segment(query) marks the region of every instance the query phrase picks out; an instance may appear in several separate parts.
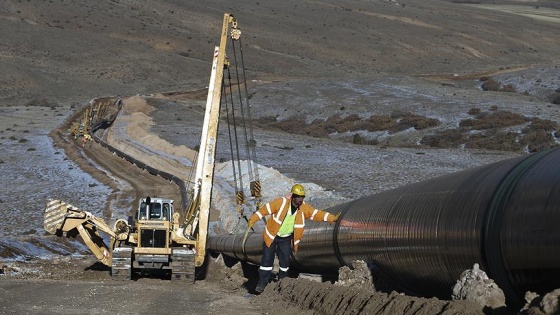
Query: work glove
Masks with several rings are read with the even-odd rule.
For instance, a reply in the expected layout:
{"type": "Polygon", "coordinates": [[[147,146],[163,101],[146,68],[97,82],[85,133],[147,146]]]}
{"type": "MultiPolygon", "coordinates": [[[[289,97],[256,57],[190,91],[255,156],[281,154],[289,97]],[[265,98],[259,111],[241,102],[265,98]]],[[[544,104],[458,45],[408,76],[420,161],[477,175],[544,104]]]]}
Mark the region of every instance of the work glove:
{"type": "Polygon", "coordinates": [[[335,215],[335,221],[339,221],[338,220],[342,212],[339,212],[339,213],[335,215]]]}

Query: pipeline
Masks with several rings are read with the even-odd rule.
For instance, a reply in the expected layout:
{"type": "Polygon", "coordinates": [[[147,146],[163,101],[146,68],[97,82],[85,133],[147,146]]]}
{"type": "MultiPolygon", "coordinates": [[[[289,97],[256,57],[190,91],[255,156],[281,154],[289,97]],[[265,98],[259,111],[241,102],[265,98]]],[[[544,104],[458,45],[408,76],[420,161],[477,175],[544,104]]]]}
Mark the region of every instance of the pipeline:
{"type": "MultiPolygon", "coordinates": [[[[547,292],[560,287],[560,163],[560,147],[499,162],[386,191],[327,209],[331,213],[342,212],[341,218],[334,224],[307,221],[305,234],[298,251],[292,258],[292,265],[302,272],[321,274],[335,274],[341,266],[350,266],[353,261],[362,260],[378,269],[404,291],[423,296],[450,299],[452,288],[462,272],[477,263],[504,292],[509,303],[522,303],[525,291],[547,292]]],[[[221,235],[209,237],[208,250],[259,265],[263,242],[261,233],[250,233],[243,244],[243,235],[221,235]]]]}

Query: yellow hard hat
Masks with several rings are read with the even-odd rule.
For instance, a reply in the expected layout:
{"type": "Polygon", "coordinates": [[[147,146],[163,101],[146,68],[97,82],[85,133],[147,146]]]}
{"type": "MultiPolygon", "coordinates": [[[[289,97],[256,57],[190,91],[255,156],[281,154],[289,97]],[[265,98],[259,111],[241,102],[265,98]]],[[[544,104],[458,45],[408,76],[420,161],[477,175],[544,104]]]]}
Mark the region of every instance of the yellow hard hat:
{"type": "Polygon", "coordinates": [[[292,187],[291,192],[291,193],[299,196],[305,196],[305,191],[303,186],[299,184],[296,184],[292,187]]]}

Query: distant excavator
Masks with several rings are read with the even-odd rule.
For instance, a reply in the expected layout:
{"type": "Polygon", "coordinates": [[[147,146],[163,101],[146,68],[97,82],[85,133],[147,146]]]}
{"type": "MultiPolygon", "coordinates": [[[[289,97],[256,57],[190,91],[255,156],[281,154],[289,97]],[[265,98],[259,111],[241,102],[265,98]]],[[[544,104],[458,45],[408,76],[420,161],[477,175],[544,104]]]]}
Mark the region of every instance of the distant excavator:
{"type": "MultiPolygon", "coordinates": [[[[147,197],[140,200],[135,216],[127,220],[118,219],[111,228],[103,219],[60,200],[49,200],[45,210],[44,227],[49,233],[61,236],[74,237],[79,235],[100,262],[110,267],[112,277],[116,279],[131,279],[135,271],[147,271],[162,270],[171,273],[171,280],[195,282],[195,268],[203,265],[205,257],[217,139],[221,102],[225,103],[228,110],[228,123],[234,116],[230,116],[227,95],[231,100],[231,108],[233,108],[232,86],[237,86],[239,94],[245,93],[244,101],[248,103],[246,84],[240,82],[224,84],[225,77],[231,81],[230,64],[226,57],[226,45],[228,37],[234,43],[240,39],[241,32],[234,17],[228,13],[224,13],[220,45],[215,47],[203,126],[190,203],[183,215],[175,208],[173,200],[159,197],[147,197]],[[100,232],[108,236],[111,241],[106,245],[100,232]],[[229,70],[226,77],[224,70],[229,70]]],[[[80,122],[75,124],[72,129],[72,136],[89,136],[94,115],[91,113],[99,113],[103,106],[86,112],[80,122]]],[[[257,200],[261,200],[260,185],[257,174],[255,180],[251,181],[251,195],[257,200]]],[[[238,186],[236,178],[236,199],[239,206],[244,202],[242,183],[238,186]]],[[[251,128],[249,138],[245,129],[246,144],[254,157],[254,141],[251,128]]],[[[243,118],[243,126],[251,121],[243,118]]],[[[248,113],[249,107],[246,103],[244,112],[248,113]]],[[[243,109],[243,98],[240,97],[241,108],[243,109]]],[[[241,69],[244,78],[244,65],[241,69]]],[[[254,167],[254,174],[258,170],[254,167]]]]}

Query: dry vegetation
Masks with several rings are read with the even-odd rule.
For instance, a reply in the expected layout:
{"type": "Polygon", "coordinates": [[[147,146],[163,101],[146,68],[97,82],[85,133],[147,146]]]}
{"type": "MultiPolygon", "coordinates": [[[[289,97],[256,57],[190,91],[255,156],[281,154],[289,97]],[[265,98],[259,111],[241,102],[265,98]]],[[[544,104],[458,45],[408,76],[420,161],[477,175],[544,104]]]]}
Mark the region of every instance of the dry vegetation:
{"type": "Polygon", "coordinates": [[[530,152],[536,152],[556,146],[557,139],[558,123],[550,120],[545,120],[538,118],[531,118],[515,113],[499,110],[486,112],[482,112],[478,109],[474,108],[469,111],[470,114],[474,114],[474,118],[460,121],[459,128],[440,131],[432,135],[424,137],[421,144],[429,146],[441,148],[464,147],[472,149],[487,149],[492,150],[496,149],[506,151],[519,151],[524,150],[530,152]]]}
{"type": "Polygon", "coordinates": [[[536,152],[557,146],[557,142],[559,126],[557,122],[533,117],[527,117],[517,113],[501,110],[494,106],[487,111],[483,111],[478,108],[471,108],[468,112],[473,118],[461,120],[457,128],[453,129],[436,129],[440,124],[439,120],[407,112],[394,112],[390,115],[373,115],[363,118],[356,114],[346,116],[336,115],[331,116],[324,120],[317,119],[309,123],[305,122],[305,117],[293,116],[287,119],[278,121],[273,117],[264,117],[257,120],[257,125],[265,126],[291,133],[309,135],[314,137],[331,138],[337,134],[348,133],[349,137],[343,138],[355,144],[370,145],[386,144],[376,137],[368,137],[367,132],[384,132],[389,135],[396,134],[405,130],[428,131],[432,128],[432,132],[423,137],[418,145],[439,148],[452,148],[487,149],[491,150],[536,152]]]}
{"type": "MultiPolygon", "coordinates": [[[[271,128],[290,133],[307,135],[315,137],[335,139],[362,145],[377,145],[387,147],[427,147],[451,149],[455,148],[478,149],[533,153],[559,145],[558,134],[559,126],[556,121],[522,114],[504,109],[499,109],[497,105],[492,105],[486,110],[474,107],[466,111],[471,118],[460,120],[455,128],[449,126],[449,122],[412,112],[396,110],[389,115],[352,113],[344,115],[335,114],[323,119],[311,119],[302,115],[285,118],[278,116],[268,116],[257,119],[256,124],[264,128],[271,128]]],[[[551,103],[550,108],[560,103],[560,88],[548,87],[542,78],[536,78],[534,85],[547,87],[548,91],[540,93],[530,92],[515,84],[500,82],[499,77],[482,76],[478,78],[480,89],[489,93],[502,92],[536,97],[542,101],[551,103]]]]}
{"type": "Polygon", "coordinates": [[[491,91],[512,92],[516,92],[516,91],[515,87],[511,84],[502,85],[501,83],[489,77],[481,77],[480,80],[482,83],[481,88],[485,91],[491,91]]]}
{"type": "Polygon", "coordinates": [[[353,133],[351,138],[353,143],[358,144],[368,144],[375,145],[380,142],[376,139],[367,140],[357,132],[362,131],[372,132],[381,131],[386,131],[390,134],[394,134],[412,128],[416,130],[423,130],[432,127],[438,126],[440,123],[437,119],[426,117],[408,112],[402,112],[396,111],[389,115],[370,115],[369,117],[363,118],[356,114],[352,114],[347,116],[333,115],[324,120],[322,119],[316,119],[310,123],[306,123],[305,118],[294,116],[284,120],[278,121],[273,117],[264,117],[257,120],[256,124],[262,126],[266,125],[267,127],[284,131],[290,133],[308,135],[315,137],[322,137],[329,138],[332,134],[353,133]]]}

